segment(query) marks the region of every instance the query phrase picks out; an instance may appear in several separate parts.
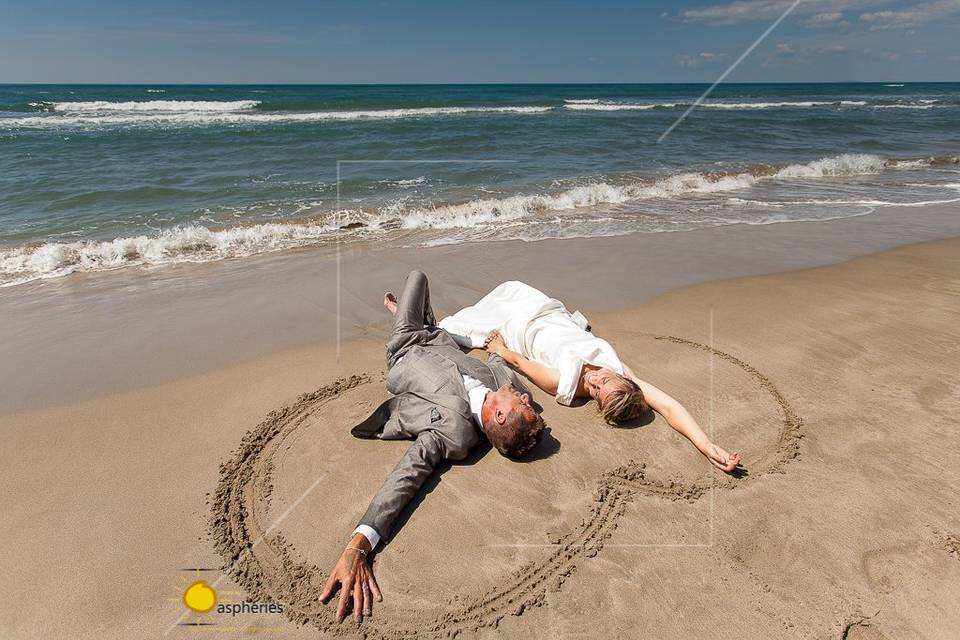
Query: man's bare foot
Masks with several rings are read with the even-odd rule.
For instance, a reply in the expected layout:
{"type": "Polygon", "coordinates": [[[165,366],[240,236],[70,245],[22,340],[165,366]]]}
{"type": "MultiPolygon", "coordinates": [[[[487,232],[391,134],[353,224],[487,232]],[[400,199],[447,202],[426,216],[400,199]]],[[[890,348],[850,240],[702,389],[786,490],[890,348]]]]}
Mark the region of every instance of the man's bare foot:
{"type": "Polygon", "coordinates": [[[397,298],[393,293],[388,291],[384,295],[383,303],[385,307],[391,314],[391,315],[395,315],[397,311],[397,298]]]}

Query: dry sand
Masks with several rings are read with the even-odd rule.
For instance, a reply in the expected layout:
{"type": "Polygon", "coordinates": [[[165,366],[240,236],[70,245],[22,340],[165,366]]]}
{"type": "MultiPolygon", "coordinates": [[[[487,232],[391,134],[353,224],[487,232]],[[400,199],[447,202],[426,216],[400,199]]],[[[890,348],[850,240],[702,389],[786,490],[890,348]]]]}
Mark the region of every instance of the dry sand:
{"type": "MultiPolygon", "coordinates": [[[[254,629],[285,638],[363,635],[374,637],[481,637],[940,638],[960,636],[960,551],[958,412],[960,399],[960,239],[904,247],[833,266],[708,283],[668,292],[634,310],[588,314],[597,333],[609,339],[638,374],[677,396],[724,447],[741,451],[748,474],[738,480],[718,474],[660,419],[631,429],[605,427],[588,406],[568,410],[537,393],[552,433],[533,460],[519,464],[484,450],[438,475],[374,566],[386,599],[362,626],[332,624],[330,610],[311,601],[359,515],[407,443],[354,440],[348,429],[382,399],[382,344],[371,339],[345,345],[339,366],[332,347],[300,348],[166,384],[0,417],[3,561],[0,636],[100,638],[231,636],[254,629]],[[216,583],[222,599],[278,599],[290,615],[188,616],[218,626],[173,626],[184,610],[179,595],[196,576],[216,583]],[[231,576],[189,568],[216,569],[235,562],[231,576]]],[[[385,331],[386,321],[369,326],[371,334],[385,331]]]]}

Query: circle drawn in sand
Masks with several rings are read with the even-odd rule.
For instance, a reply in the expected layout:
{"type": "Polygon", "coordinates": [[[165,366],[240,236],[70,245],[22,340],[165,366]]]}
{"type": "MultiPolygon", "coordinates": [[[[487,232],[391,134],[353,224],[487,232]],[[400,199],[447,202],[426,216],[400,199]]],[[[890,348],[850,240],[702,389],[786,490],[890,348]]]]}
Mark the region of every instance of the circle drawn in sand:
{"type": "MultiPolygon", "coordinates": [[[[300,398],[293,404],[272,412],[258,426],[246,434],[232,458],[222,465],[210,520],[210,532],[228,573],[253,599],[283,602],[287,616],[296,623],[309,623],[329,634],[361,633],[364,637],[379,638],[451,637],[460,632],[496,626],[505,615],[520,615],[527,607],[545,605],[548,590],[558,591],[575,569],[578,556],[595,557],[616,528],[629,503],[638,495],[695,500],[707,493],[713,481],[663,482],[646,477],[645,465],[632,461],[603,473],[597,481],[590,510],[576,529],[559,538],[558,544],[540,560],[519,568],[489,591],[455,599],[442,611],[408,611],[405,620],[368,619],[359,627],[336,624],[333,606],[318,603],[326,575],[319,567],[299,560],[297,552],[268,519],[275,457],[311,416],[328,402],[373,381],[370,375],[362,374],[338,380],[300,398]]],[[[766,473],[779,471],[785,463],[798,456],[802,421],[773,383],[752,366],[732,355],[681,337],[653,335],[652,339],[705,352],[741,370],[776,403],[781,423],[774,452],[763,468],[754,468],[739,483],[752,482],[766,473]]]]}

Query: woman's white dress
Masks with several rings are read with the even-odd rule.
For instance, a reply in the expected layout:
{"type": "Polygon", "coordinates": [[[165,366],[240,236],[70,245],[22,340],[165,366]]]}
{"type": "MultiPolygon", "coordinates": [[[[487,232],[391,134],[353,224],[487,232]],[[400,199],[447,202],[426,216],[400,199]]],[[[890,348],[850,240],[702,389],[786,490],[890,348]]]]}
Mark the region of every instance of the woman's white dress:
{"type": "Polygon", "coordinates": [[[588,325],[586,318],[578,311],[571,314],[561,302],[522,282],[510,281],[499,285],[475,304],[441,320],[439,326],[449,332],[459,344],[466,347],[481,348],[490,332],[497,329],[502,334],[507,347],[529,359],[559,370],[559,380],[556,401],[567,406],[573,402],[584,363],[608,368],[622,375],[624,371],[623,364],[610,344],[585,329],[588,325]]]}

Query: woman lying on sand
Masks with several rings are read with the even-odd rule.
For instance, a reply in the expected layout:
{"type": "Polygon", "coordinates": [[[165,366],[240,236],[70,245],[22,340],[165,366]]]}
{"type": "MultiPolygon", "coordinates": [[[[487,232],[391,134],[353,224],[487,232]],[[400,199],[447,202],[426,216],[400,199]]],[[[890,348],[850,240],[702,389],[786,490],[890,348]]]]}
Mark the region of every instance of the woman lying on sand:
{"type": "Polygon", "coordinates": [[[472,348],[482,348],[499,355],[512,367],[522,373],[541,389],[555,395],[559,404],[570,405],[575,398],[590,398],[596,401],[605,421],[613,425],[634,419],[651,409],[663,416],[670,426],[685,437],[718,469],[731,473],[737,466],[741,457],[712,443],[687,410],[676,400],[651,384],[639,379],[620,359],[609,343],[593,335],[588,329],[586,319],[578,312],[571,314],[561,302],[522,282],[511,281],[501,284],[475,304],[441,320],[439,326],[449,332],[460,345],[472,348]]]}

